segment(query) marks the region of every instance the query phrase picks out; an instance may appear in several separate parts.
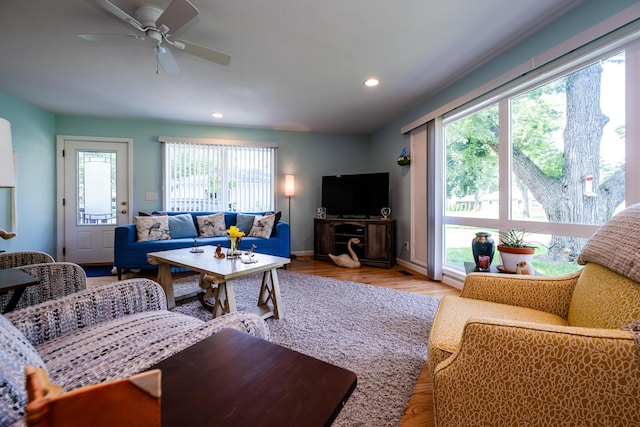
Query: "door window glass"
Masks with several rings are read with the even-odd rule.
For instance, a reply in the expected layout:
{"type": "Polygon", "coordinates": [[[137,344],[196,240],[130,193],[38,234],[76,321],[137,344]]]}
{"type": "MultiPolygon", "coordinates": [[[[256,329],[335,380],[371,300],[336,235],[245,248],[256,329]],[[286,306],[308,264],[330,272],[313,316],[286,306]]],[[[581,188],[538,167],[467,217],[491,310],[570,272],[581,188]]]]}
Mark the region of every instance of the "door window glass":
{"type": "Polygon", "coordinates": [[[84,151],[80,150],[77,153],[77,198],[78,202],[77,225],[116,224],[116,152],[108,152],[84,151]]]}

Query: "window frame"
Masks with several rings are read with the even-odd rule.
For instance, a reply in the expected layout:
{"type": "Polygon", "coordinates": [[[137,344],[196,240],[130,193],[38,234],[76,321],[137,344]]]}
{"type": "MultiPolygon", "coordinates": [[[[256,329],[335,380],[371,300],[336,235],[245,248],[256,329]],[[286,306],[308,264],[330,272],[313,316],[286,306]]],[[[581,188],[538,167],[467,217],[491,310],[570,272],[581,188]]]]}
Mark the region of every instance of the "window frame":
{"type": "MultiPolygon", "coordinates": [[[[446,142],[444,136],[444,129],[447,124],[471,115],[494,104],[498,104],[499,114],[499,150],[498,154],[499,168],[499,194],[500,202],[498,218],[475,218],[450,216],[445,213],[446,199],[446,180],[444,175],[442,181],[442,208],[438,213],[441,217],[441,234],[445,236],[445,228],[449,225],[453,225],[502,230],[513,229],[534,230],[543,234],[552,234],[584,238],[589,238],[600,226],[595,225],[544,222],[511,219],[509,206],[511,182],[511,156],[510,99],[580,69],[596,61],[610,56],[621,50],[625,51],[626,80],[625,85],[625,165],[640,164],[640,148],[633,149],[640,141],[640,125],[635,125],[632,118],[640,113],[640,104],[637,100],[640,95],[640,67],[640,31],[637,30],[631,34],[624,34],[618,39],[604,43],[601,39],[586,48],[586,53],[575,51],[558,60],[559,64],[550,63],[509,83],[478,97],[473,101],[467,102],[439,116],[440,136],[435,142],[441,149],[441,155],[435,159],[434,166],[443,171],[446,164],[446,142]]],[[[640,201],[640,191],[632,183],[640,181],[640,168],[625,167],[625,206],[640,201]]],[[[442,268],[445,275],[461,278],[461,268],[443,263],[442,268]]],[[[443,238],[439,249],[444,263],[445,243],[443,238]]]]}

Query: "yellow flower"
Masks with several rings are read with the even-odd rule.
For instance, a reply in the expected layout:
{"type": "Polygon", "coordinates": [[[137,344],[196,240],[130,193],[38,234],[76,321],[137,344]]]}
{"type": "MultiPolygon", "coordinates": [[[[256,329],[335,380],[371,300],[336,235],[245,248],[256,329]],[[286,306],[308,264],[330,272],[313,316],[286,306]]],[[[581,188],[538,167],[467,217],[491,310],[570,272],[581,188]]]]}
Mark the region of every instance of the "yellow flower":
{"type": "Polygon", "coordinates": [[[241,237],[245,236],[245,233],[239,230],[240,229],[236,226],[230,226],[229,230],[227,230],[229,237],[234,238],[241,237]]]}

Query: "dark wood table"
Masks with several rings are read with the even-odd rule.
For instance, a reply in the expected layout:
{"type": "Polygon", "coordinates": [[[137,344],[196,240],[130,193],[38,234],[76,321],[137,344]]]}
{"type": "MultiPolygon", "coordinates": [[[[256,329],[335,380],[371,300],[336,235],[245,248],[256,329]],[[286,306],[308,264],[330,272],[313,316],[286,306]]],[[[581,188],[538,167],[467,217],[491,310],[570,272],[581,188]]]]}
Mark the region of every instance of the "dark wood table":
{"type": "Polygon", "coordinates": [[[14,291],[9,301],[3,311],[3,314],[14,310],[23,294],[27,286],[38,284],[39,282],[36,278],[20,270],[11,268],[9,269],[0,269],[0,296],[13,290],[14,291]]]}
{"type": "Polygon", "coordinates": [[[188,426],[297,427],[330,426],[356,387],[356,375],[352,372],[233,329],[225,329],[150,368],[162,370],[162,391],[161,404],[162,426],[169,427],[188,426]]]}

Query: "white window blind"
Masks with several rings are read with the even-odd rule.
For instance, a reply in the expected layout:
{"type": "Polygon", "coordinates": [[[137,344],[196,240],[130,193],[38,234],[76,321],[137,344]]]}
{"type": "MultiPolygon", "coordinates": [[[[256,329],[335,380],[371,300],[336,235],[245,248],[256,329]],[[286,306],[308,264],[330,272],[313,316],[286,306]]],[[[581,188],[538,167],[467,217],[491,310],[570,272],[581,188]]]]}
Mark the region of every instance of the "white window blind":
{"type": "Polygon", "coordinates": [[[240,142],[209,140],[194,140],[163,137],[164,169],[164,209],[172,211],[265,211],[274,210],[275,200],[275,160],[277,147],[269,144],[257,144],[240,142]]]}

